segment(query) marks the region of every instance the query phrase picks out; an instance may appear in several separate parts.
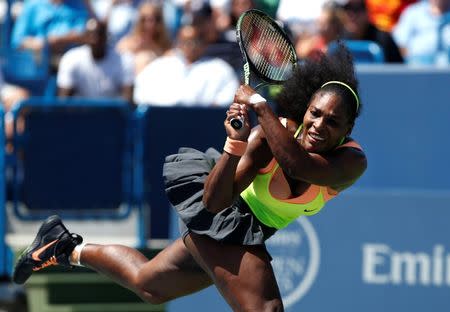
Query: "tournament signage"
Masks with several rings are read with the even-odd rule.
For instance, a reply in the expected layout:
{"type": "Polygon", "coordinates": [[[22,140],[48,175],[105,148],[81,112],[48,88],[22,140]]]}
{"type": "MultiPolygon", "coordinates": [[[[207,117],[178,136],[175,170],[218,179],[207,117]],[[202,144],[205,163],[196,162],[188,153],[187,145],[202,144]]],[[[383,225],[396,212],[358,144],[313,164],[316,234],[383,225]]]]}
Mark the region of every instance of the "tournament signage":
{"type": "Polygon", "coordinates": [[[286,309],[293,309],[307,293],[315,280],[320,266],[320,246],[318,237],[312,225],[307,218],[300,218],[295,222],[291,223],[288,227],[278,232],[267,241],[267,247],[273,259],[272,263],[283,300],[284,305],[286,309]]]}
{"type": "Polygon", "coordinates": [[[450,240],[448,220],[450,219],[450,191],[414,190],[359,190],[347,191],[331,201],[320,214],[309,218],[316,231],[321,248],[320,267],[317,276],[309,289],[290,311],[337,311],[396,312],[400,311],[417,312],[428,311],[441,312],[450,311],[450,240]]]}
{"type": "MultiPolygon", "coordinates": [[[[450,237],[449,233],[450,207],[450,192],[410,191],[353,191],[349,190],[329,202],[322,212],[312,217],[301,217],[286,228],[278,232],[266,242],[273,259],[272,263],[286,310],[291,312],[304,311],[312,312],[333,311],[397,312],[401,311],[416,312],[430,311],[437,312],[450,312],[450,237]]],[[[170,311],[231,311],[214,288],[210,288],[198,294],[186,297],[169,304],[170,311]],[[203,302],[199,310],[198,302],[203,302]]]]}

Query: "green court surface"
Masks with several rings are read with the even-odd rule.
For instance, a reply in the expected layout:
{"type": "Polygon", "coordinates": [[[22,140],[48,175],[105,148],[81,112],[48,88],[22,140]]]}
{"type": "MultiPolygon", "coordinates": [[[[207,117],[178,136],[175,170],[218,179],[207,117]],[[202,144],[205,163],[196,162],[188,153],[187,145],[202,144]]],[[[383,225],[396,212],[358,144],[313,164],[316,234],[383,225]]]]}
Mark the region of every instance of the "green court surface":
{"type": "MultiPolygon", "coordinates": [[[[103,312],[107,311],[116,312],[155,311],[161,312],[166,310],[164,305],[153,305],[143,302],[139,297],[129,290],[115,283],[110,279],[86,268],[75,268],[67,270],[59,267],[53,267],[34,273],[25,285],[28,307],[28,312],[103,312]]],[[[144,253],[150,258],[156,254],[159,250],[145,250],[144,253]]]]}

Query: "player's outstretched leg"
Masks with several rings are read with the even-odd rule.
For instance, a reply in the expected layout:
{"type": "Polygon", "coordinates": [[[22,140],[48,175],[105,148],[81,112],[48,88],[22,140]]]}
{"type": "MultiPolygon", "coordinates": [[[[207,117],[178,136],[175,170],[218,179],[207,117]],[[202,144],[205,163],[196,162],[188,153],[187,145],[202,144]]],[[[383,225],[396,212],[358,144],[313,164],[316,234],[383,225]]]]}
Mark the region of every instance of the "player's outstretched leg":
{"type": "Polygon", "coordinates": [[[69,232],[62,222],[59,216],[54,215],[45,220],[39,229],[35,239],[32,243],[21,255],[18,260],[14,269],[13,277],[13,281],[18,284],[24,284],[32,273],[52,265],[57,265],[70,266],[69,257],[75,247],[82,242],[82,237],[76,234],[69,232]]]}
{"type": "Polygon", "coordinates": [[[22,284],[29,278],[33,271],[37,271],[51,265],[62,265],[66,266],[77,265],[85,266],[105,275],[121,285],[133,291],[145,301],[155,304],[160,304],[172,299],[195,292],[211,285],[212,281],[205,271],[197,264],[181,239],[176,240],[150,260],[136,249],[120,245],[110,245],[82,244],[82,238],[78,235],[69,232],[58,216],[51,216],[41,226],[33,243],[26,249],[17,262],[14,271],[13,279],[15,283],[22,284]]]}

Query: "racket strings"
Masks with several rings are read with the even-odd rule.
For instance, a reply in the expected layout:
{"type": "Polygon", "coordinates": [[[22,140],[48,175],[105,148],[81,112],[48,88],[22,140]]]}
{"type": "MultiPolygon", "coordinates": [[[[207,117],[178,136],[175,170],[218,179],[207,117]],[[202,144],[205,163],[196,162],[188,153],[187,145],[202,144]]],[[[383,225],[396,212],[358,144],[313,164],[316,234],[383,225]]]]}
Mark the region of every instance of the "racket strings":
{"type": "Polygon", "coordinates": [[[249,58],[252,63],[259,72],[265,76],[273,80],[285,80],[291,72],[295,58],[290,43],[283,35],[279,34],[267,20],[257,15],[252,15],[243,21],[242,39],[249,58]]]}
{"type": "MultiPolygon", "coordinates": [[[[271,72],[267,73],[271,76],[278,77],[277,81],[278,80],[282,80],[284,76],[287,66],[283,66],[290,60],[288,59],[284,59],[281,63],[279,67],[272,66],[268,66],[268,70],[271,72]]],[[[283,45],[284,41],[283,38],[279,37],[275,38],[274,38],[275,43],[274,44],[280,48],[281,55],[286,56],[284,57],[288,56],[289,50],[288,52],[289,47],[285,45],[283,45]]],[[[277,50],[273,49],[269,58],[269,59],[273,59],[279,57],[277,54],[277,50]]]]}
{"type": "MultiPolygon", "coordinates": [[[[263,42],[260,44],[264,45],[269,44],[280,48],[281,55],[285,56],[287,51],[283,45],[284,41],[282,37],[272,31],[271,31],[269,27],[263,27],[264,30],[261,36],[263,42]]],[[[263,65],[262,71],[263,69],[265,75],[269,77],[273,77],[277,80],[281,80],[282,76],[280,76],[280,67],[275,66],[269,62],[263,59],[262,67],[263,65]]],[[[271,60],[280,61],[276,57],[278,58],[277,49],[274,48],[270,50],[270,54],[267,60],[271,60]]],[[[263,23],[260,18],[259,21],[261,28],[263,23]]],[[[281,65],[287,60],[283,60],[280,65],[281,65]]]]}

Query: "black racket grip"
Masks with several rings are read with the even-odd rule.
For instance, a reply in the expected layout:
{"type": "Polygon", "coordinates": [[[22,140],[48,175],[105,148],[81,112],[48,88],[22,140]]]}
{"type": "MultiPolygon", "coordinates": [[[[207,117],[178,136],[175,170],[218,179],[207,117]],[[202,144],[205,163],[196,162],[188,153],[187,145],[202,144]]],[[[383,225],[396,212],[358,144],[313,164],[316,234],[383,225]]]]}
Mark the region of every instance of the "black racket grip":
{"type": "Polygon", "coordinates": [[[232,118],[230,121],[231,126],[235,129],[238,130],[242,128],[243,127],[243,123],[244,123],[243,117],[239,117],[241,118],[232,118]]]}

